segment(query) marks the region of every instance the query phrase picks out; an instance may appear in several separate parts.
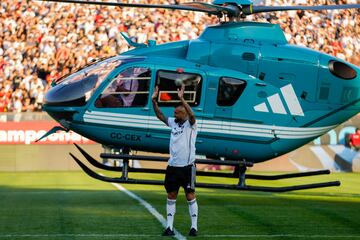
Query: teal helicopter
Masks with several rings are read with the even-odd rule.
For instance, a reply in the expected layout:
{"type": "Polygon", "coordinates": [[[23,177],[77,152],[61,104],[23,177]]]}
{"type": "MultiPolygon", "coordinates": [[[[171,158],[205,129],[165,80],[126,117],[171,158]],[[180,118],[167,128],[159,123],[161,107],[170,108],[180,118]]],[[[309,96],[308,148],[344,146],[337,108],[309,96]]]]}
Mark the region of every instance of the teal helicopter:
{"type": "Polygon", "coordinates": [[[158,104],[166,115],[171,116],[174,108],[178,103],[177,90],[180,86],[185,85],[184,97],[195,113],[199,130],[196,144],[197,154],[204,155],[208,159],[197,159],[196,163],[214,164],[234,166],[233,173],[197,171],[197,175],[237,178],[238,184],[196,183],[199,187],[278,192],[341,185],[338,181],[282,187],[249,186],[244,179],[259,179],[270,180],[330,173],[326,170],[312,172],[270,176],[245,174],[247,168],[257,163],[269,160],[298,148],[329,131],[358,113],[360,109],[360,68],[335,57],[310,49],[289,44],[279,25],[245,21],[246,16],[257,13],[294,10],[314,11],[352,8],[359,9],[360,4],[311,6],[257,6],[246,0],[216,0],[212,3],[194,2],[169,5],[136,4],[112,2],[92,2],[73,0],[47,0],[54,2],[140,8],[158,8],[204,12],[226,20],[217,25],[207,27],[198,39],[159,44],[151,40],[147,44],[132,42],[128,36],[122,35],[134,49],[116,56],[94,62],[71,74],[55,81],[45,97],[44,110],[61,125],[50,130],[45,137],[59,130],[74,131],[109,148],[122,149],[120,154],[101,153],[100,157],[121,160],[122,166],[108,166],[96,160],[80,147],[75,145],[91,164],[102,169],[121,172],[121,177],[115,178],[99,175],[70,153],[73,158],[88,175],[102,181],[141,184],[162,184],[162,181],[129,178],[129,172],[164,173],[162,169],[135,168],[129,166],[129,160],[156,161],[167,161],[165,157],[132,155],[130,150],[136,150],[160,153],[168,153],[169,131],[165,125],[157,119],[152,108],[151,95],[156,85],[159,89],[158,104]]]}

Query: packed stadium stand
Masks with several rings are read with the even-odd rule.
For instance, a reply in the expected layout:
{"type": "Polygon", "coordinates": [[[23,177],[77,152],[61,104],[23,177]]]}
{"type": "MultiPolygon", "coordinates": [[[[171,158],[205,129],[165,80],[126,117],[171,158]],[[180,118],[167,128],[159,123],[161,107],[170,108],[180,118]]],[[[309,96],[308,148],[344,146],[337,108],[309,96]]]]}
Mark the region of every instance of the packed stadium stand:
{"type": "MultiPolygon", "coordinates": [[[[0,112],[24,112],[41,111],[45,93],[52,81],[87,64],[94,59],[110,56],[126,51],[129,47],[119,33],[126,31],[136,42],[147,42],[147,40],[155,40],[159,43],[196,38],[206,26],[216,24],[219,19],[200,13],[154,9],[144,9],[89,6],[21,0],[1,0],[0,5],[0,112]]],[[[335,56],[360,66],[360,17],[359,10],[335,10],[333,11],[312,12],[296,11],[262,14],[250,17],[249,20],[264,21],[281,24],[289,43],[312,48],[335,56]]],[[[270,5],[312,4],[356,4],[358,0],[265,0],[261,2],[270,5]]],[[[136,3],[174,4],[165,0],[155,1],[150,0],[145,1],[140,0],[136,3]]]]}

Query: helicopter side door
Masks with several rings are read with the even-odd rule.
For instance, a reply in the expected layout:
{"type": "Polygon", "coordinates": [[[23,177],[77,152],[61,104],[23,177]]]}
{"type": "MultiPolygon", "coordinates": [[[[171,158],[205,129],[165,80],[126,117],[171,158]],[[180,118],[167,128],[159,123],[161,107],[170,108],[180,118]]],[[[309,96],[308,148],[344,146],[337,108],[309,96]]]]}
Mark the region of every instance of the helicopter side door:
{"type": "Polygon", "coordinates": [[[208,83],[206,91],[206,103],[204,107],[204,118],[203,122],[206,124],[213,124],[214,128],[226,130],[230,130],[230,125],[225,123],[231,122],[232,117],[232,113],[233,109],[232,105],[236,102],[237,98],[231,90],[231,82],[230,78],[215,74],[208,74],[208,83]],[[210,120],[210,122],[205,120],[210,120]]]}
{"type": "Polygon", "coordinates": [[[201,151],[207,152],[207,156],[211,158],[217,158],[216,156],[217,152],[224,152],[224,145],[228,146],[224,143],[227,139],[226,135],[232,131],[232,126],[234,106],[247,86],[247,82],[241,79],[232,77],[228,77],[228,75],[218,74],[212,74],[208,73],[208,87],[206,90],[206,103],[204,107],[204,116],[201,130],[203,135],[207,140],[205,144],[197,149],[201,151]],[[203,146],[207,148],[202,149],[203,146]]]}
{"type": "Polygon", "coordinates": [[[146,143],[146,134],[148,129],[149,115],[149,88],[153,72],[152,66],[139,64],[125,68],[121,68],[114,70],[104,87],[100,90],[100,94],[96,98],[90,106],[86,114],[87,122],[91,122],[97,124],[101,124],[103,130],[104,142],[110,141],[108,145],[140,147],[146,143]]]}

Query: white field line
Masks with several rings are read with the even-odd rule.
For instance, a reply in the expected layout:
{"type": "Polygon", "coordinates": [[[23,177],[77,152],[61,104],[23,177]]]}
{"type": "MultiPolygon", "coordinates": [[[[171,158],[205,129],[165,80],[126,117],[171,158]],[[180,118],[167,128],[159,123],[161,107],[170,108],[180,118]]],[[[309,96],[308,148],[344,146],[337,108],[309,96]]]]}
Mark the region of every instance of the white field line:
{"type": "MultiPolygon", "coordinates": [[[[117,237],[121,238],[136,237],[159,237],[159,235],[135,234],[57,234],[56,233],[52,234],[0,234],[0,238],[30,238],[30,237],[35,238],[47,238],[51,237],[52,238],[57,237],[61,238],[66,237],[79,237],[88,238],[95,237],[93,238],[106,237],[117,237]]],[[[343,238],[360,239],[360,235],[314,235],[292,234],[280,234],[258,235],[254,234],[254,235],[249,234],[239,235],[229,235],[223,234],[225,235],[201,235],[202,238],[307,238],[305,239],[314,238],[321,238],[334,239],[343,238]]]]}
{"type": "Polygon", "coordinates": [[[343,238],[360,239],[360,235],[313,235],[293,234],[274,234],[264,235],[266,234],[260,235],[255,235],[247,234],[249,235],[243,234],[245,235],[198,235],[205,238],[254,238],[252,237],[261,238],[303,238],[307,239],[312,238],[323,238],[330,239],[343,238]]]}
{"type": "MultiPolygon", "coordinates": [[[[162,225],[165,229],[166,225],[166,221],[164,217],[150,204],[143,199],[125,188],[121,185],[116,183],[110,183],[118,189],[126,194],[132,198],[136,200],[148,210],[162,225]]],[[[185,237],[174,228],[175,238],[181,240],[186,239],[185,237]]]]}
{"type": "Polygon", "coordinates": [[[12,238],[10,239],[17,238],[53,238],[60,237],[58,238],[71,237],[75,237],[92,238],[115,237],[119,238],[140,237],[158,237],[159,235],[136,234],[86,234],[59,234],[53,233],[55,234],[6,234],[0,235],[0,239],[3,238],[12,238]]]}

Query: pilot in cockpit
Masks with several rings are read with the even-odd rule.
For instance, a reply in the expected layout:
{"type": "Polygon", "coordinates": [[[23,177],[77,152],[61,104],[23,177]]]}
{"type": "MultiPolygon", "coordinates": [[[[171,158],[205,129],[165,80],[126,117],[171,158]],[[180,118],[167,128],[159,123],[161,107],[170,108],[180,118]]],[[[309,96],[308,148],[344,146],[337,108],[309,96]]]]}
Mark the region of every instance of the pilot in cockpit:
{"type": "Polygon", "coordinates": [[[139,82],[137,79],[140,75],[144,73],[144,68],[131,68],[124,71],[119,74],[113,81],[110,85],[104,92],[101,97],[96,103],[96,107],[129,107],[133,106],[135,98],[139,89],[139,82]]]}
{"type": "Polygon", "coordinates": [[[136,95],[136,94],[132,92],[137,92],[139,85],[139,84],[138,80],[134,79],[121,79],[117,84],[116,88],[116,92],[120,93],[119,95],[122,101],[124,107],[128,107],[133,105],[132,104],[136,95]]]}

